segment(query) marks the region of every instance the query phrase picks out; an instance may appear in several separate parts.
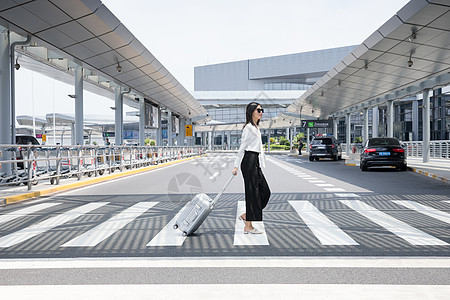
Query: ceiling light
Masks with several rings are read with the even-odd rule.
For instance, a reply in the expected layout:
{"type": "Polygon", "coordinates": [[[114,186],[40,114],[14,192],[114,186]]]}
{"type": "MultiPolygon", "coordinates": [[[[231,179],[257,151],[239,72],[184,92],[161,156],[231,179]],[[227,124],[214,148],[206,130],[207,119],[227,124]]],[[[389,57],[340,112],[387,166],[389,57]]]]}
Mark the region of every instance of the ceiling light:
{"type": "Polygon", "coordinates": [[[368,64],[366,61],[364,67],[363,65],[363,70],[367,70],[368,68],[368,64]]]}
{"type": "Polygon", "coordinates": [[[415,31],[411,32],[413,33],[408,37],[409,42],[413,42],[417,37],[417,35],[415,31]]]}
{"type": "Polygon", "coordinates": [[[338,80],[338,86],[342,86],[342,81],[340,80],[338,80]]]}
{"type": "Polygon", "coordinates": [[[322,90],[321,92],[321,97],[325,96],[324,95],[324,92],[322,90]]]}
{"type": "Polygon", "coordinates": [[[118,61],[116,69],[118,73],[119,71],[119,74],[122,70],[122,67],[120,65],[118,61]]]}
{"type": "Polygon", "coordinates": [[[407,63],[408,67],[412,67],[413,65],[412,57],[412,53],[411,51],[409,59],[407,63]]]}
{"type": "Polygon", "coordinates": [[[16,58],[16,62],[14,66],[16,70],[19,70],[21,66],[20,65],[18,62],[18,58],[16,58]]]}

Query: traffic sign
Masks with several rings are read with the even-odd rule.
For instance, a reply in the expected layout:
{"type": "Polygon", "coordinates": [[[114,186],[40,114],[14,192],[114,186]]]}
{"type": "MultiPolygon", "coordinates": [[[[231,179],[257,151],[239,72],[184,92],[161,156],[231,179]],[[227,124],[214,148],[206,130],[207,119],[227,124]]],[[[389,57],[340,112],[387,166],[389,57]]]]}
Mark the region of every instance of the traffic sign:
{"type": "Polygon", "coordinates": [[[42,142],[46,142],[46,136],[44,133],[42,136],[42,142]]]}
{"type": "Polygon", "coordinates": [[[186,132],[185,136],[188,137],[192,137],[193,133],[192,132],[192,125],[185,125],[186,129],[186,131],[184,132],[186,132]]]}
{"type": "Polygon", "coordinates": [[[302,123],[302,128],[332,128],[332,120],[303,120],[302,123]]]}

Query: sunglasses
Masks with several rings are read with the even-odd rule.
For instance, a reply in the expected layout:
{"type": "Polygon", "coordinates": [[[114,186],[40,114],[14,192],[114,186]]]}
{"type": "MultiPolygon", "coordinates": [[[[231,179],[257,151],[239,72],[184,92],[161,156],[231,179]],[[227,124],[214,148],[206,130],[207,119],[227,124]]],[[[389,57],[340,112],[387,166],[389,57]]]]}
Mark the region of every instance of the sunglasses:
{"type": "Polygon", "coordinates": [[[264,109],[262,108],[257,108],[256,111],[257,109],[258,113],[264,113],[264,109]]]}

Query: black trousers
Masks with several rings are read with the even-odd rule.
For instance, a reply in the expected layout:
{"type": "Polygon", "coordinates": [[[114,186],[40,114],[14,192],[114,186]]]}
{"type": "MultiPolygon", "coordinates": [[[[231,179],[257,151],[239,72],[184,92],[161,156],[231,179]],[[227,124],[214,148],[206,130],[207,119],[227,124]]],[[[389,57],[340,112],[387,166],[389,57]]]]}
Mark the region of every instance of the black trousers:
{"type": "Polygon", "coordinates": [[[246,221],[262,221],[262,211],[266,206],[269,200],[271,194],[270,189],[263,174],[259,164],[259,152],[245,151],[245,153],[241,163],[241,170],[244,178],[246,209],[246,221]]]}

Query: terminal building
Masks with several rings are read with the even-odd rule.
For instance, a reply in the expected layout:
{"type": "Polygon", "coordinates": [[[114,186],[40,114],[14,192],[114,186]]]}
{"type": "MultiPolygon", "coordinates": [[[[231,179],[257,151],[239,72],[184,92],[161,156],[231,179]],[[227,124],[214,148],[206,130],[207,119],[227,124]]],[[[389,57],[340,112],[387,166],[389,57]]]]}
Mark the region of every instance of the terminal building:
{"type": "MultiPolygon", "coordinates": [[[[262,58],[195,67],[194,72],[194,90],[192,94],[207,111],[212,120],[206,125],[212,125],[218,128],[225,127],[220,125],[240,123],[245,123],[245,106],[252,101],[256,101],[264,107],[264,119],[275,118],[286,111],[286,107],[290,105],[332,68],[356,48],[356,46],[342,47],[262,58]]],[[[214,145],[221,147],[238,147],[241,127],[236,130],[222,130],[210,132],[214,145]]],[[[274,129],[266,129],[262,131],[263,141],[267,141],[269,136],[289,135],[289,129],[281,127],[274,129]]],[[[197,132],[197,143],[207,143],[208,139],[205,133],[197,132]]],[[[298,131],[301,127],[293,127],[293,133],[298,131]]]]}
{"type": "MultiPolygon", "coordinates": [[[[197,144],[208,144],[210,135],[212,144],[217,148],[234,148],[238,146],[241,130],[240,126],[231,131],[227,125],[245,122],[245,107],[249,102],[254,101],[261,103],[265,110],[264,119],[274,118],[286,112],[286,108],[290,105],[323,76],[352,52],[357,46],[342,47],[285,55],[223,63],[196,67],[194,71],[194,85],[195,91],[191,93],[206,109],[212,120],[207,125],[204,132],[197,130],[197,144]]],[[[422,141],[422,93],[399,100],[394,103],[393,136],[403,141],[422,141]]],[[[450,140],[450,87],[439,88],[434,90],[430,102],[431,140],[450,140]]],[[[388,135],[388,109],[386,105],[381,104],[368,110],[369,137],[382,137],[388,135]]],[[[354,112],[351,117],[350,142],[362,141],[364,134],[364,117],[362,112],[354,112]]],[[[270,127],[273,129],[262,129],[263,141],[267,143],[268,136],[285,136],[289,139],[298,132],[303,130],[298,122],[297,126],[287,125],[283,128],[270,127]]],[[[336,123],[338,141],[346,143],[346,123],[345,118],[337,118],[336,123]]],[[[310,137],[317,133],[326,133],[322,130],[310,131],[310,137]]],[[[300,111],[298,118],[303,119],[311,118],[306,114],[302,116],[300,111]]],[[[334,132],[330,128],[328,133],[334,132]]]]}

